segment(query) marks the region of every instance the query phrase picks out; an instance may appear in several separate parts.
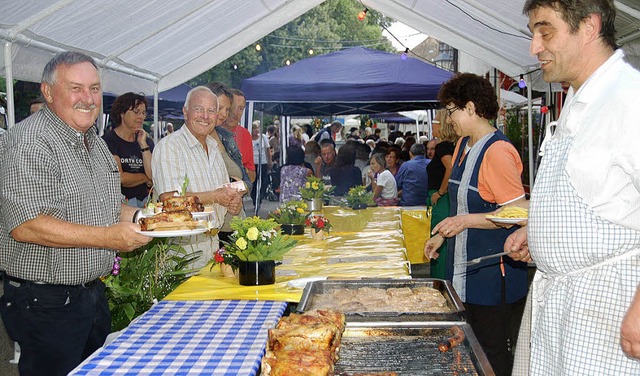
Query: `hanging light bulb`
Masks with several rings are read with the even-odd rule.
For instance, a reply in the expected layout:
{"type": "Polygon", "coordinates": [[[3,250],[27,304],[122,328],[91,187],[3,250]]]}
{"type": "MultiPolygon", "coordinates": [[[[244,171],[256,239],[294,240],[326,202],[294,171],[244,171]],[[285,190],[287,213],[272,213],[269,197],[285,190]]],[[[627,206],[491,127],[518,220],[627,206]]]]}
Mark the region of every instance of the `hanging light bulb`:
{"type": "Polygon", "coordinates": [[[407,59],[409,51],[409,48],[406,48],[404,52],[401,55],[401,60],[403,60],[403,61],[407,59]]]}
{"type": "Polygon", "coordinates": [[[234,64],[233,67],[234,70],[237,70],[238,68],[237,64],[234,64]]]}
{"type": "Polygon", "coordinates": [[[291,63],[291,62],[288,58],[285,62],[285,63],[288,67],[291,63]]]}
{"type": "Polygon", "coordinates": [[[313,55],[314,53],[314,51],[311,47],[308,51],[309,56],[310,55],[313,55]]]}
{"type": "Polygon", "coordinates": [[[255,48],[257,51],[261,51],[261,46],[260,44],[256,44],[255,48]]]}
{"type": "Polygon", "coordinates": [[[521,73],[519,81],[518,86],[520,89],[524,89],[527,85],[524,79],[524,77],[521,73]]]}
{"type": "Polygon", "coordinates": [[[359,19],[357,20],[363,21],[365,18],[367,14],[368,10],[366,7],[364,10],[359,12],[357,18],[359,19]]]}

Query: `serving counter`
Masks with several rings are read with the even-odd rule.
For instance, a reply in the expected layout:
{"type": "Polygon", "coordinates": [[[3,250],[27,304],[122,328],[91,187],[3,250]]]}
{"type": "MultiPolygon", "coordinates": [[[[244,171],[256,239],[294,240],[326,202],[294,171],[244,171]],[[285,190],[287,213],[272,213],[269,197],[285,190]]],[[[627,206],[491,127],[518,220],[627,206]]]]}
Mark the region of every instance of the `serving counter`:
{"type": "Polygon", "coordinates": [[[296,302],[300,300],[305,280],[332,278],[346,279],[367,277],[386,278],[410,278],[410,268],[408,251],[405,245],[409,237],[413,246],[412,253],[422,254],[422,248],[429,224],[425,208],[402,209],[397,207],[375,207],[362,210],[354,210],[337,207],[324,207],[323,213],[334,226],[326,240],[313,240],[308,233],[293,237],[298,241],[298,245],[285,255],[281,265],[276,268],[276,283],[272,285],[254,286],[241,286],[236,278],[223,277],[218,266],[203,269],[200,274],[192,277],[167,296],[164,300],[205,300],[228,299],[273,300],[296,302]]]}

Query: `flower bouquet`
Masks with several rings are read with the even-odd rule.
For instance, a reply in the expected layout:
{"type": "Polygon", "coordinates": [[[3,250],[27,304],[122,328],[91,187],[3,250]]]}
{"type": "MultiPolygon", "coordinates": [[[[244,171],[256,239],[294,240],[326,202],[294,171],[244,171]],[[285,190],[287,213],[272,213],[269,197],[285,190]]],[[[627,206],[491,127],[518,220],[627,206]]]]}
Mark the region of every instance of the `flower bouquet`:
{"type": "Polygon", "coordinates": [[[309,214],[307,211],[308,206],[304,201],[298,200],[293,200],[282,203],[278,209],[270,213],[268,217],[281,224],[281,228],[285,234],[289,234],[298,235],[304,233],[304,223],[309,214]]]}
{"type": "Polygon", "coordinates": [[[314,239],[323,239],[325,234],[329,232],[332,226],[328,219],[326,217],[319,215],[313,215],[309,217],[305,221],[306,226],[311,228],[312,230],[311,234],[314,239]]]}
{"type": "Polygon", "coordinates": [[[345,196],[348,206],[354,209],[363,209],[370,205],[375,205],[372,192],[368,192],[364,186],[357,186],[349,189],[348,193],[345,196]]]}
{"type": "Polygon", "coordinates": [[[310,211],[320,211],[322,208],[322,204],[324,201],[328,201],[335,187],[326,186],[323,180],[314,176],[309,176],[300,191],[300,195],[302,199],[307,201],[310,211]]]}
{"type": "Polygon", "coordinates": [[[226,253],[237,259],[240,282],[243,285],[271,284],[275,282],[275,262],[296,245],[296,241],[283,235],[277,230],[278,224],[272,219],[262,219],[258,217],[248,217],[244,219],[236,217],[230,223],[233,232],[229,238],[229,242],[224,242],[226,253]]]}

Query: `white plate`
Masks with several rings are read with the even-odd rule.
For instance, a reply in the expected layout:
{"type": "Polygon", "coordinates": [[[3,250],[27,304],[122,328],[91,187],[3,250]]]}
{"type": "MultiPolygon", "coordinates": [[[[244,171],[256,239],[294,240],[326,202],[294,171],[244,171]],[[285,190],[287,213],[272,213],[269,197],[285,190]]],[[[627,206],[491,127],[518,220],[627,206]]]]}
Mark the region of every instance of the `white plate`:
{"type": "Polygon", "coordinates": [[[189,236],[194,235],[201,234],[207,231],[208,229],[204,227],[200,228],[181,230],[156,231],[145,231],[137,230],[138,233],[146,236],[153,237],[170,237],[189,236]]]}
{"type": "Polygon", "coordinates": [[[191,212],[193,218],[196,219],[205,219],[210,215],[214,213],[214,211],[204,211],[200,212],[191,212]]]}
{"type": "Polygon", "coordinates": [[[491,221],[496,223],[507,224],[517,224],[521,222],[526,221],[529,219],[527,218],[505,218],[492,216],[486,218],[490,220],[491,221]]]}

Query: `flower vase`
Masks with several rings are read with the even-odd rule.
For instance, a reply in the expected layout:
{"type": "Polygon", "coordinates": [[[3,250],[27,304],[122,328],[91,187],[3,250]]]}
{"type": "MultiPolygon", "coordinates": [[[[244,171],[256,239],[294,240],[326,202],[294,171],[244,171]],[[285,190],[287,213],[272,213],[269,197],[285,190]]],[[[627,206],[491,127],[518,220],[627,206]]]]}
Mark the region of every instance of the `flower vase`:
{"type": "Polygon", "coordinates": [[[318,229],[313,229],[312,227],[311,233],[311,237],[315,240],[322,240],[325,238],[325,234],[324,230],[318,229]]]}
{"type": "Polygon", "coordinates": [[[323,207],[323,202],[322,198],[311,198],[313,199],[307,201],[308,210],[313,213],[316,212],[321,212],[323,207]]]}
{"type": "Polygon", "coordinates": [[[234,271],[231,265],[230,265],[222,263],[218,265],[220,265],[221,274],[225,277],[231,278],[236,277],[237,277],[237,271],[234,271]]]}
{"type": "Polygon", "coordinates": [[[275,283],[275,261],[271,260],[265,261],[240,261],[238,266],[239,284],[244,286],[267,285],[275,283]]]}
{"type": "Polygon", "coordinates": [[[367,208],[367,204],[355,204],[350,207],[354,210],[358,210],[365,209],[367,208]]]}
{"type": "Polygon", "coordinates": [[[304,234],[304,225],[302,224],[283,224],[282,223],[281,228],[283,234],[294,235],[300,235],[304,234]]]}

